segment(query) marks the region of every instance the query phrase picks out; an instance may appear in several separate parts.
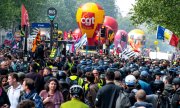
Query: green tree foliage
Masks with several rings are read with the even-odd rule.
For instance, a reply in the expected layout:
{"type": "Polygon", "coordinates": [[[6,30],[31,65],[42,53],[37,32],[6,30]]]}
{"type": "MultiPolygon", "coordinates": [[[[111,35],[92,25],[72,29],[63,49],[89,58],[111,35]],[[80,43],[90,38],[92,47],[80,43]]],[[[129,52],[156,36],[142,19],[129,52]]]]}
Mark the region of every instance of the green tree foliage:
{"type": "Polygon", "coordinates": [[[133,12],[131,14],[133,15],[131,19],[133,20],[134,24],[141,24],[145,22],[146,23],[154,26],[160,25],[172,31],[178,35],[179,37],[180,35],[180,22],[179,18],[180,14],[180,0],[137,0],[137,2],[134,6],[133,12]]]}
{"type": "Polygon", "coordinates": [[[1,0],[0,3],[0,20],[1,18],[0,24],[0,28],[7,28],[11,26],[12,26],[13,21],[15,21],[18,17],[19,10],[16,8],[16,4],[14,0],[1,0]]]}
{"type": "Polygon", "coordinates": [[[20,24],[21,14],[21,5],[24,4],[28,12],[29,18],[30,23],[37,22],[49,22],[49,20],[47,14],[47,10],[49,7],[53,7],[57,9],[57,15],[54,21],[54,22],[59,24],[59,28],[62,30],[66,30],[73,29],[77,28],[76,17],[77,8],[81,5],[88,2],[94,2],[99,4],[105,9],[106,15],[111,16],[115,18],[117,17],[117,12],[118,12],[117,8],[115,4],[115,0],[105,0],[107,1],[101,0],[1,0],[0,3],[0,15],[1,13],[0,20],[1,18],[0,27],[3,28],[10,28],[13,24],[14,21],[16,24],[20,24]]]}

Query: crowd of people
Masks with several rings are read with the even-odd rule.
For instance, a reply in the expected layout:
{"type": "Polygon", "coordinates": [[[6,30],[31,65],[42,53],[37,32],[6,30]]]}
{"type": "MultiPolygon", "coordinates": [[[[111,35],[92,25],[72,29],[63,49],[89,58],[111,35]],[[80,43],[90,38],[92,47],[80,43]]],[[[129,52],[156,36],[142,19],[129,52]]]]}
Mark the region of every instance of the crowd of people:
{"type": "Polygon", "coordinates": [[[58,45],[54,44],[51,51],[45,53],[43,42],[37,49],[35,53],[30,53],[26,62],[21,51],[15,51],[10,48],[5,48],[1,49],[0,54],[0,107],[3,108],[70,108],[136,108],[140,107],[145,108],[180,108],[180,59],[172,61],[164,60],[153,60],[149,58],[137,57],[136,58],[132,57],[126,60],[110,54],[101,54],[97,53],[89,54],[84,54],[80,52],[76,53],[77,54],[72,53],[64,55],[60,50],[56,49],[58,45]]]}

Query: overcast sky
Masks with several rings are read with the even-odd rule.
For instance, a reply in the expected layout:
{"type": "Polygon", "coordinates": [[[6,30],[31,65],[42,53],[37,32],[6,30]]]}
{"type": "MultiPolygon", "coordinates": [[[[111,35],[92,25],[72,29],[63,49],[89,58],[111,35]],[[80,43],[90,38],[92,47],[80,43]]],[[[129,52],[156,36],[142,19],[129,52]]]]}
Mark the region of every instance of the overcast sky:
{"type": "Polygon", "coordinates": [[[121,13],[123,17],[127,15],[129,11],[132,7],[132,4],[135,4],[135,0],[116,0],[116,5],[119,6],[121,13]]]}

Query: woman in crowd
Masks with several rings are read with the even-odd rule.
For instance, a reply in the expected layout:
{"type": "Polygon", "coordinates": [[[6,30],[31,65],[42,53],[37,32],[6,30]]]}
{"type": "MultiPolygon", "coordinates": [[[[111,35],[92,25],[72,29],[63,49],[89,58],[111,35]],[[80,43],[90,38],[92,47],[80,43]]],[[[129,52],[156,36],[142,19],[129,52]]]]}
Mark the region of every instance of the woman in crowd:
{"type": "Polygon", "coordinates": [[[2,84],[2,86],[6,92],[9,87],[10,87],[7,81],[8,79],[6,75],[2,77],[0,78],[2,78],[1,82],[2,84]]]}
{"type": "MultiPolygon", "coordinates": [[[[2,86],[2,82],[1,84],[2,81],[0,81],[0,108],[8,108],[10,105],[9,99],[7,95],[7,94],[2,86]]],[[[1,79],[0,78],[0,80],[1,80],[1,79]]]]}
{"type": "Polygon", "coordinates": [[[45,90],[42,90],[40,93],[41,98],[42,96],[43,103],[45,108],[60,108],[60,106],[64,100],[63,97],[62,93],[61,93],[59,84],[57,80],[58,79],[52,78],[50,79],[49,79],[45,85],[45,90]]]}

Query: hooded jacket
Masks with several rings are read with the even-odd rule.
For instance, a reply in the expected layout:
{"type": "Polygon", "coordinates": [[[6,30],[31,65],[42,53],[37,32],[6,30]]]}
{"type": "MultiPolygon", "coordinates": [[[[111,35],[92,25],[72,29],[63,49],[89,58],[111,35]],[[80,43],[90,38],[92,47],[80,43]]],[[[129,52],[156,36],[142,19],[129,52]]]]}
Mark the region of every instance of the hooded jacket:
{"type": "Polygon", "coordinates": [[[142,107],[149,108],[153,108],[153,105],[151,103],[143,102],[137,102],[133,105],[135,106],[130,107],[133,108],[142,107]]]}

